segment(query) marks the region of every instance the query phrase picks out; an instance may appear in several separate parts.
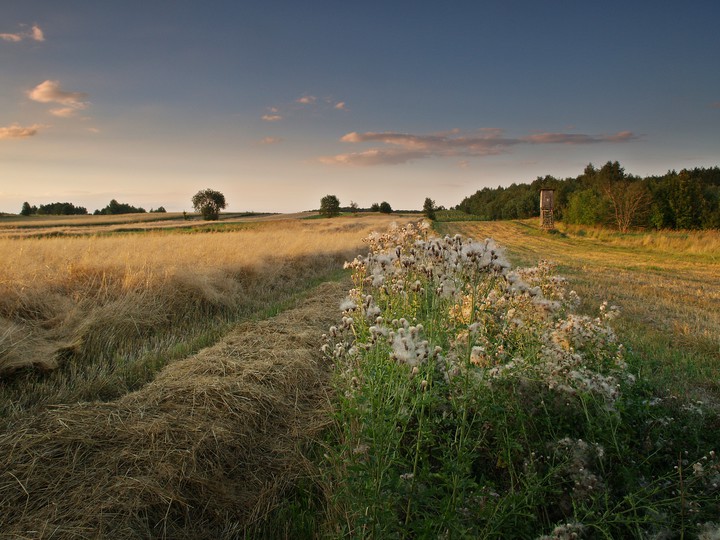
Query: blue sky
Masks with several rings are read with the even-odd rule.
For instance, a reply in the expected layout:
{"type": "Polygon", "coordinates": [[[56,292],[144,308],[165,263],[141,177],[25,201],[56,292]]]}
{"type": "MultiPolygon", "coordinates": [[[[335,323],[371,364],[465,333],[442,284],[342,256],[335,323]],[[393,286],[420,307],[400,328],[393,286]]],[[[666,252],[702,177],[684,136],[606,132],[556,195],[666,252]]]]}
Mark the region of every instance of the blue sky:
{"type": "Polygon", "coordinates": [[[533,181],[538,175],[577,176],[586,164],[618,159],[628,172],[647,176],[685,167],[720,165],[720,3],[714,0],[674,2],[652,1],[346,1],[105,0],[4,0],[0,6],[0,211],[18,212],[24,200],[36,205],[65,200],[92,209],[104,207],[112,198],[138,206],[190,211],[192,194],[207,186],[225,193],[230,210],[291,212],[315,208],[326,193],[365,206],[386,200],[396,209],[420,208],[426,196],[449,207],[483,187],[533,181]]]}

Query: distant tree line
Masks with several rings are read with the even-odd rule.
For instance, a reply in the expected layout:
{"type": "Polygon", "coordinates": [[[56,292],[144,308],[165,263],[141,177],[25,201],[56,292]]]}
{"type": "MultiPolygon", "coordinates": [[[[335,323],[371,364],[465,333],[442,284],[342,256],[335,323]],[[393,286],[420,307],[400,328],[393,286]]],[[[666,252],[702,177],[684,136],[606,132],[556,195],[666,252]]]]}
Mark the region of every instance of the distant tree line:
{"type": "MultiPolygon", "coordinates": [[[[67,202],[58,202],[37,206],[24,202],[21,209],[20,214],[24,216],[37,215],[87,215],[88,211],[85,207],[77,206],[67,202]]],[[[110,215],[136,213],[146,213],[145,209],[141,207],[135,207],[125,203],[120,203],[113,198],[106,207],[100,210],[95,210],[93,215],[110,215]]],[[[161,206],[156,209],[151,209],[150,213],[164,213],[167,211],[161,206]]]]}
{"type": "Polygon", "coordinates": [[[693,229],[720,228],[720,167],[684,169],[679,172],[669,171],[664,175],[643,178],[626,173],[617,161],[609,161],[599,169],[590,164],[575,178],[558,179],[551,176],[539,177],[530,184],[513,184],[508,187],[484,188],[464,200],[455,208],[487,220],[520,219],[539,216],[539,193],[541,189],[555,189],[555,218],[567,223],[613,226],[624,232],[633,227],[649,227],[659,229],[693,229]]]}
{"type": "Polygon", "coordinates": [[[68,202],[58,202],[37,206],[31,206],[28,202],[24,202],[21,209],[20,214],[24,216],[35,215],[88,215],[86,207],[76,206],[68,202]]]}

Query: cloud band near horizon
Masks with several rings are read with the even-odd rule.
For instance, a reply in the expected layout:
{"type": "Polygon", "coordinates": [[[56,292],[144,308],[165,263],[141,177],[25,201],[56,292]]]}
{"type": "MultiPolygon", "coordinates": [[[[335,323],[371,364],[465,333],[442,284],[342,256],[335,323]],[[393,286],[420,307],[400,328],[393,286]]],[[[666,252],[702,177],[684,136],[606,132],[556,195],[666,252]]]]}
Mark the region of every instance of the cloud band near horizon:
{"type": "Polygon", "coordinates": [[[383,143],[384,147],[373,148],[363,151],[320,157],[319,161],[326,164],[357,166],[369,166],[407,163],[412,160],[434,157],[481,157],[506,153],[514,146],[523,145],[551,144],[568,145],[583,145],[603,143],[624,143],[639,139],[632,131],[622,131],[609,135],[595,135],[545,132],[518,138],[504,137],[501,129],[492,128],[480,130],[474,134],[465,134],[457,130],[436,134],[422,135],[394,132],[384,132],[348,133],[339,140],[348,143],[383,143]]]}

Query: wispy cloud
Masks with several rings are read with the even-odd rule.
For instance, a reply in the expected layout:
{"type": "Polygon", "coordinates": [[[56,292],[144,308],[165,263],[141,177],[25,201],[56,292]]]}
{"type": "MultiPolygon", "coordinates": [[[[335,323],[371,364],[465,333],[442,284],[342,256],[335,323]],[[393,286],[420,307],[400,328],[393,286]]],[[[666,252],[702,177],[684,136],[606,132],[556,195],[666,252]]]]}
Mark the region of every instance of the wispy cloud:
{"type": "Polygon", "coordinates": [[[23,127],[16,123],[6,127],[0,127],[0,140],[18,138],[25,138],[35,136],[39,131],[42,126],[38,125],[23,127]]]}
{"type": "Polygon", "coordinates": [[[582,134],[550,133],[542,133],[531,135],[520,140],[526,142],[536,144],[561,144],[580,145],[598,143],[615,143],[624,142],[637,139],[636,135],[629,131],[622,131],[612,135],[607,135],[593,136],[582,134]]]}
{"type": "Polygon", "coordinates": [[[45,42],[44,33],[38,25],[33,25],[30,30],[13,33],[0,33],[0,39],[9,42],[19,42],[25,39],[29,39],[40,42],[45,42]]]}
{"type": "Polygon", "coordinates": [[[268,145],[277,144],[283,141],[283,139],[279,137],[277,137],[267,136],[258,141],[258,144],[264,145],[268,145]]]}
{"type": "Polygon", "coordinates": [[[70,92],[61,89],[58,81],[45,80],[27,93],[29,98],[37,102],[44,103],[56,103],[64,106],[50,110],[51,114],[60,117],[69,117],[73,115],[78,111],[87,108],[88,104],[85,100],[88,96],[85,92],[70,92]]]}
{"type": "Polygon", "coordinates": [[[278,122],[287,118],[291,119],[301,117],[309,110],[315,113],[320,113],[330,109],[348,111],[346,102],[342,101],[338,101],[330,97],[319,98],[313,95],[306,94],[298,98],[291,102],[283,104],[281,107],[277,106],[266,107],[266,113],[261,117],[263,121],[272,122],[278,122]]]}
{"type": "Polygon", "coordinates": [[[385,147],[318,158],[323,163],[344,165],[367,166],[387,164],[399,164],[418,159],[434,157],[481,157],[506,153],[513,147],[519,145],[551,144],[582,145],[601,143],[624,143],[638,138],[629,130],[610,135],[594,135],[563,133],[538,133],[518,138],[504,137],[502,129],[490,128],[467,134],[456,130],[434,134],[422,135],[394,132],[370,132],[362,133],[352,132],[343,136],[340,141],[350,143],[383,143],[385,147]]]}
{"type": "Polygon", "coordinates": [[[52,115],[65,118],[73,116],[77,110],[69,107],[65,107],[63,108],[51,109],[50,112],[52,115]]]}
{"type": "Polygon", "coordinates": [[[710,108],[720,109],[720,101],[716,101],[716,102],[711,103],[710,108]]]}
{"type": "Polygon", "coordinates": [[[283,119],[283,116],[282,116],[278,114],[266,114],[261,117],[263,121],[271,122],[275,122],[279,121],[283,119]]]}

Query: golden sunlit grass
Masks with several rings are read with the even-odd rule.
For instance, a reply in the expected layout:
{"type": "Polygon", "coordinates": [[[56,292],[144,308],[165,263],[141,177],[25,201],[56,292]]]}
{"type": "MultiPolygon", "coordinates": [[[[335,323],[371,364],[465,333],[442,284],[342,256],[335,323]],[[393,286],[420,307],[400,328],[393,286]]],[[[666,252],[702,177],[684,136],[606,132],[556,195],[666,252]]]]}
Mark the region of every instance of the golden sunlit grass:
{"type": "Polygon", "coordinates": [[[230,321],[267,309],[337,271],[362,248],[361,239],[372,230],[384,227],[393,219],[382,215],[324,220],[272,220],[256,222],[242,229],[220,232],[159,231],[37,238],[0,238],[0,255],[4,263],[0,273],[0,374],[31,366],[47,371],[65,366],[52,377],[30,382],[33,391],[18,383],[4,389],[6,399],[0,405],[0,417],[36,403],[65,403],[80,399],[111,399],[148,381],[169,357],[180,357],[216,338],[219,329],[230,321]]]}
{"type": "Polygon", "coordinates": [[[436,226],[443,233],[460,233],[477,238],[489,236],[506,246],[514,263],[531,266],[541,259],[549,259],[559,264],[559,272],[569,278],[572,286],[585,301],[585,309],[593,311],[604,299],[621,307],[622,316],[618,324],[622,338],[642,360],[639,370],[654,377],[663,377],[669,393],[679,396],[685,394],[704,400],[711,396],[720,404],[720,231],[677,231],[621,234],[606,229],[559,225],[556,233],[543,233],[535,220],[523,221],[443,223],[436,226]]]}

